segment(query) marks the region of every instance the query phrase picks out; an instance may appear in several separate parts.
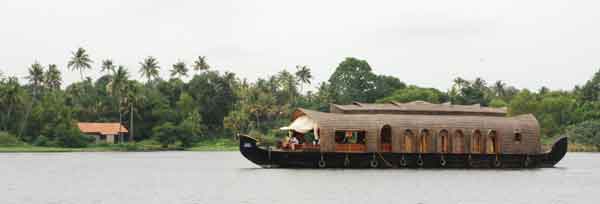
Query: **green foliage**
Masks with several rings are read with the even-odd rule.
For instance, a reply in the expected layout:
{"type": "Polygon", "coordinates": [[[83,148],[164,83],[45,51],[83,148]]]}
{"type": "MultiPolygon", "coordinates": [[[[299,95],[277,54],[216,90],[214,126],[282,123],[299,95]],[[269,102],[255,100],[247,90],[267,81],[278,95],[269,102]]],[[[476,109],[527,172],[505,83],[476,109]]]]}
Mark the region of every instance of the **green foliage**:
{"type": "Polygon", "coordinates": [[[556,93],[548,94],[539,101],[539,108],[537,113],[535,113],[543,128],[542,130],[542,134],[550,136],[560,133],[563,125],[576,123],[577,119],[575,114],[576,102],[574,96],[567,94],[554,92],[556,93]]]}
{"type": "Polygon", "coordinates": [[[153,135],[154,139],[158,141],[162,146],[164,148],[168,147],[168,145],[175,144],[175,143],[177,139],[177,127],[173,124],[171,122],[167,122],[163,124],[155,127],[154,127],[152,131],[153,131],[153,135]]]}
{"type": "Polygon", "coordinates": [[[538,106],[537,99],[534,93],[533,93],[526,89],[524,89],[511,100],[509,106],[509,115],[514,116],[522,114],[532,113],[536,113],[538,110],[538,106]]]}
{"type": "Polygon", "coordinates": [[[57,135],[55,135],[56,144],[62,147],[77,148],[85,147],[91,143],[95,142],[95,138],[91,136],[81,134],[78,128],[70,126],[66,124],[59,124],[54,128],[57,129],[53,132],[57,135]]]}
{"type": "Polygon", "coordinates": [[[579,116],[579,121],[596,120],[600,119],[600,101],[591,101],[589,102],[584,102],[580,105],[576,107],[575,114],[575,115],[579,116]]]}
{"type": "Polygon", "coordinates": [[[175,64],[172,65],[171,76],[174,77],[183,77],[188,75],[188,69],[185,63],[181,61],[180,61],[175,64]]]}
{"type": "Polygon", "coordinates": [[[466,105],[479,104],[483,106],[487,106],[490,100],[491,93],[490,88],[486,86],[486,81],[480,78],[477,78],[473,81],[468,81],[463,79],[459,77],[454,80],[454,84],[452,88],[448,94],[450,98],[450,100],[453,104],[466,105]]]}
{"type": "Polygon", "coordinates": [[[600,147],[600,120],[590,120],[568,127],[566,133],[574,143],[583,144],[591,144],[600,147]]]}
{"type": "Polygon", "coordinates": [[[41,135],[37,137],[33,143],[33,145],[38,146],[54,146],[57,144],[55,143],[54,143],[47,137],[43,135],[41,135]]]}
{"type": "Polygon", "coordinates": [[[182,121],[177,128],[177,132],[178,138],[181,143],[182,147],[187,148],[192,146],[196,142],[200,139],[200,135],[204,132],[205,127],[202,124],[202,120],[200,115],[196,112],[191,112],[191,114],[182,121]]]}
{"type": "Polygon", "coordinates": [[[534,114],[540,123],[542,130],[542,134],[546,136],[552,136],[561,133],[566,126],[581,121],[581,116],[576,113],[577,107],[577,102],[575,97],[573,94],[564,92],[549,92],[543,95],[544,96],[529,91],[525,89],[515,96],[513,100],[510,102],[509,109],[509,114],[513,116],[523,114],[534,114]]]}
{"type": "Polygon", "coordinates": [[[498,108],[507,107],[508,105],[505,101],[501,99],[495,98],[496,99],[492,99],[492,100],[489,104],[490,107],[498,108]]]}
{"type": "Polygon", "coordinates": [[[160,67],[157,59],[151,56],[149,56],[143,60],[140,64],[141,67],[139,71],[142,76],[146,78],[149,83],[151,80],[155,80],[159,78],[160,67]]]}
{"type": "Polygon", "coordinates": [[[235,94],[230,82],[226,78],[215,71],[208,71],[195,76],[188,84],[187,89],[190,94],[195,100],[196,104],[199,108],[201,116],[207,127],[214,129],[222,128],[224,117],[231,111],[236,100],[235,94]]]}
{"type": "Polygon", "coordinates": [[[21,141],[15,136],[7,132],[0,132],[0,146],[4,147],[11,146],[18,146],[23,144],[23,142],[21,141]]]}
{"type": "Polygon", "coordinates": [[[72,56],[68,62],[67,67],[74,71],[76,70],[80,71],[81,79],[84,80],[84,76],[83,72],[87,69],[91,69],[91,65],[93,62],[90,57],[86,50],[81,47],[76,50],[76,51],[72,53],[72,56]]]}
{"type": "Polygon", "coordinates": [[[415,86],[410,86],[404,89],[399,89],[395,91],[390,95],[377,101],[381,103],[386,102],[390,102],[395,101],[404,103],[414,101],[426,101],[432,103],[440,103],[444,102],[443,93],[436,89],[432,88],[422,88],[415,86]]]}
{"type": "Polygon", "coordinates": [[[582,87],[581,92],[583,100],[588,101],[600,101],[600,69],[599,71],[595,73],[592,79],[587,81],[585,85],[582,87]]]}
{"type": "MultiPolygon", "coordinates": [[[[180,78],[187,76],[189,69],[181,60],[172,66],[172,77],[168,80],[160,79],[160,66],[157,58],[147,57],[140,64],[140,73],[147,81],[146,85],[130,79],[126,67],[116,65],[111,59],[103,60],[100,67],[105,75],[95,80],[84,78],[84,71],[92,68],[93,61],[85,49],[79,47],[70,57],[67,67],[81,73],[82,79],[61,90],[62,80],[59,68],[53,64],[43,65],[37,61],[29,67],[27,81],[21,85],[17,77],[0,76],[0,131],[17,136],[18,140],[41,146],[85,147],[92,141],[90,137],[81,135],[74,122],[122,122],[135,136],[136,140],[153,144],[94,145],[90,148],[122,149],[139,151],[159,149],[166,146],[181,148],[204,148],[208,145],[224,144],[222,148],[236,148],[236,144],[222,143],[221,140],[232,141],[234,134],[249,132],[262,140],[264,144],[273,143],[284,135],[278,128],[287,124],[292,113],[299,107],[328,112],[330,103],[347,104],[353,101],[370,103],[395,101],[406,102],[419,100],[433,103],[472,104],[495,107],[507,107],[510,115],[534,114],[541,125],[541,132],[546,139],[570,131],[577,135],[581,129],[594,133],[593,125],[600,119],[600,71],[584,84],[576,87],[571,91],[554,91],[542,86],[537,93],[527,90],[520,90],[501,81],[489,85],[481,77],[470,81],[457,77],[448,93],[436,89],[407,85],[394,76],[376,75],[367,61],[354,58],[346,58],[338,65],[328,81],[319,83],[316,90],[303,90],[304,86],[313,83],[313,75],[307,65],[297,65],[294,73],[284,70],[253,82],[238,78],[234,73],[211,71],[205,56],[197,57],[189,67],[195,71],[188,83],[180,78]]],[[[583,143],[593,143],[592,139],[577,139],[583,143]]]]}
{"type": "Polygon", "coordinates": [[[377,76],[373,74],[370,66],[366,61],[350,57],[341,62],[338,66],[335,71],[329,79],[329,83],[331,86],[331,91],[335,103],[347,104],[353,101],[367,102],[371,102],[376,99],[371,95],[375,87],[375,83],[377,76]]]}
{"type": "Polygon", "coordinates": [[[393,94],[395,92],[394,91],[406,88],[406,84],[401,81],[397,78],[392,76],[380,75],[376,76],[375,85],[372,98],[376,99],[380,99],[393,94]]]}

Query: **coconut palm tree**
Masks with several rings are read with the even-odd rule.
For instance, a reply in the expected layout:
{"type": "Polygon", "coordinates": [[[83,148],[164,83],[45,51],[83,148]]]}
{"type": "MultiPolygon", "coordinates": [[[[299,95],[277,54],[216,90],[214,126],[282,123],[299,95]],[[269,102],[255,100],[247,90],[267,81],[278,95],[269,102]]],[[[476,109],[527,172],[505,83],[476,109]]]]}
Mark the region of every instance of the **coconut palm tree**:
{"type": "Polygon", "coordinates": [[[147,83],[154,79],[157,79],[159,76],[160,67],[157,59],[151,56],[146,57],[142,62],[140,62],[141,67],[139,71],[141,74],[143,78],[144,76],[147,80],[147,83]]]}
{"type": "Polygon", "coordinates": [[[458,90],[462,89],[464,87],[468,86],[468,81],[460,77],[458,77],[453,80],[454,84],[453,88],[456,88],[458,90]]]}
{"type": "Polygon", "coordinates": [[[114,73],[115,71],[115,66],[112,60],[108,59],[102,61],[101,72],[105,72],[114,73]]]}
{"type": "Polygon", "coordinates": [[[304,65],[304,66],[297,65],[296,67],[297,71],[295,73],[297,79],[300,84],[301,82],[301,91],[299,92],[303,92],[304,83],[305,84],[310,84],[313,76],[312,77],[311,71],[308,67],[304,65]]]}
{"type": "Polygon", "coordinates": [[[44,68],[40,63],[36,62],[32,64],[28,70],[29,74],[26,78],[29,80],[32,90],[32,99],[25,113],[24,122],[23,122],[19,132],[18,137],[21,137],[24,130],[27,125],[29,115],[30,115],[33,105],[37,100],[38,95],[38,91],[40,87],[44,80],[44,68]]]}
{"type": "Polygon", "coordinates": [[[194,62],[193,69],[196,71],[204,71],[210,69],[210,67],[205,56],[198,56],[197,60],[195,61],[194,62]]]}
{"type": "Polygon", "coordinates": [[[45,74],[44,81],[44,82],[49,89],[60,89],[60,87],[62,83],[61,72],[58,70],[57,65],[53,64],[50,64],[45,74]]]}
{"type": "Polygon", "coordinates": [[[77,70],[80,72],[81,77],[82,81],[85,80],[84,75],[85,68],[86,69],[91,69],[91,65],[93,62],[90,58],[90,56],[89,56],[84,48],[80,47],[74,52],[72,52],[72,56],[68,63],[67,67],[74,71],[77,70]]]}
{"type": "Polygon", "coordinates": [[[506,85],[503,81],[499,80],[495,82],[493,87],[492,88],[494,91],[497,97],[503,97],[507,94],[504,93],[506,92],[505,89],[506,85]]]}
{"type": "Polygon", "coordinates": [[[139,112],[136,108],[136,104],[142,103],[144,99],[144,95],[141,93],[142,89],[139,84],[135,81],[128,81],[123,96],[124,94],[124,102],[125,106],[123,107],[129,107],[130,122],[129,131],[129,137],[128,141],[134,142],[134,113],[135,111],[139,112]]]}
{"type": "Polygon", "coordinates": [[[10,120],[11,115],[17,105],[23,103],[23,99],[22,96],[23,90],[19,84],[18,78],[14,77],[8,77],[3,85],[3,88],[0,93],[0,103],[8,107],[5,118],[3,122],[3,129],[8,132],[8,124],[10,120]]]}
{"type": "Polygon", "coordinates": [[[110,94],[116,98],[117,102],[117,109],[119,113],[119,132],[121,140],[122,140],[121,130],[122,120],[122,109],[121,105],[123,104],[123,97],[128,81],[129,75],[128,71],[124,67],[120,65],[115,71],[107,87],[109,94],[110,94]]]}
{"type": "Polygon", "coordinates": [[[288,100],[289,104],[295,105],[295,97],[298,93],[297,89],[298,81],[293,74],[292,74],[286,70],[282,70],[284,71],[279,72],[277,78],[278,86],[282,88],[282,91],[286,92],[289,96],[288,100]]]}
{"type": "Polygon", "coordinates": [[[36,62],[28,69],[29,74],[26,78],[28,79],[32,87],[34,99],[37,95],[37,91],[38,93],[39,88],[44,81],[44,68],[40,63],[36,62]]]}
{"type": "Polygon", "coordinates": [[[180,61],[175,64],[172,65],[171,76],[172,77],[178,77],[178,78],[182,77],[187,76],[188,69],[185,63],[181,61],[180,61]]]}

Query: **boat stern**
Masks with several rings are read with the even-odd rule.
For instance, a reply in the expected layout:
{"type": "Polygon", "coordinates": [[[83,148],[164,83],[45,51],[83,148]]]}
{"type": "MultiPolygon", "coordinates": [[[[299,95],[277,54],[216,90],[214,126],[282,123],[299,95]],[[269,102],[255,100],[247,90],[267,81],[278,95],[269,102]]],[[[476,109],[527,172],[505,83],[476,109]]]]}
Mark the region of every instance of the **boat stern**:
{"type": "Polygon", "coordinates": [[[543,161],[543,167],[554,167],[558,162],[562,160],[562,159],[566,154],[568,150],[568,138],[565,136],[556,140],[553,145],[551,150],[549,152],[545,153],[543,161]]]}

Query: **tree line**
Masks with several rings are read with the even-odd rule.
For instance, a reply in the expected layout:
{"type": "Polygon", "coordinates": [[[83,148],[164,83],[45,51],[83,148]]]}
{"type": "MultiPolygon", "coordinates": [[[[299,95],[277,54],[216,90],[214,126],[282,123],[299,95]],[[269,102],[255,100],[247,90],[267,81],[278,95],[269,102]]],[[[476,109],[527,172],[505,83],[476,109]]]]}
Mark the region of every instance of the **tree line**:
{"type": "Polygon", "coordinates": [[[136,81],[126,67],[106,58],[97,63],[83,47],[73,51],[67,63],[67,70],[80,73],[81,80],[63,87],[62,74],[57,65],[35,62],[28,67],[28,76],[22,79],[17,77],[0,75],[0,131],[27,143],[44,146],[82,147],[92,142],[90,138],[81,134],[76,126],[76,122],[120,122],[130,130],[131,141],[155,140],[164,145],[176,144],[187,147],[209,138],[231,137],[237,133],[250,133],[276,137],[281,134],[276,129],[287,124],[293,111],[299,107],[323,111],[328,111],[330,103],[347,104],[356,101],[368,103],[396,101],[405,102],[420,100],[436,103],[447,103],[466,105],[477,104],[493,107],[506,107],[511,115],[533,113],[541,124],[543,137],[548,138],[567,133],[578,143],[600,145],[600,80],[600,71],[584,84],[576,86],[571,90],[550,90],[544,86],[537,90],[518,89],[500,80],[490,84],[481,78],[470,80],[456,77],[451,88],[447,91],[404,84],[398,77],[375,74],[366,60],[349,57],[341,62],[327,81],[316,84],[312,83],[313,76],[309,67],[305,65],[297,65],[294,72],[283,70],[252,82],[239,77],[235,73],[214,71],[205,56],[197,56],[190,65],[181,60],[171,65],[162,65],[157,58],[150,56],[143,59],[137,67],[139,76],[145,81],[136,81]],[[104,75],[94,80],[84,74],[91,69],[99,69],[104,75]],[[171,75],[165,79],[159,75],[161,69],[168,69],[171,75]],[[303,91],[309,85],[317,86],[315,90],[303,91]],[[189,75],[190,81],[184,81],[189,75]]]}

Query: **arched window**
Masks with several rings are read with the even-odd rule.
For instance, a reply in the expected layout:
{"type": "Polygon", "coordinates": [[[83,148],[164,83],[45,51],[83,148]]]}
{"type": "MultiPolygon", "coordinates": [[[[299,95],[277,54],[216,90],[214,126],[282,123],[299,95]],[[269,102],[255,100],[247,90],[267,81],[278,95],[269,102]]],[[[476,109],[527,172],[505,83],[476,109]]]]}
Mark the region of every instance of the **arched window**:
{"type": "Polygon", "coordinates": [[[480,130],[474,130],[471,139],[471,153],[482,153],[482,135],[480,130]]]}
{"type": "Polygon", "coordinates": [[[422,153],[428,153],[429,151],[429,145],[431,138],[430,140],[430,135],[429,130],[425,129],[423,129],[420,131],[419,138],[419,152],[422,153]]]}
{"type": "Polygon", "coordinates": [[[392,131],[391,126],[387,125],[384,125],[381,130],[380,135],[380,142],[381,146],[380,151],[385,152],[389,152],[391,151],[392,135],[392,131]]]}
{"type": "Polygon", "coordinates": [[[520,132],[521,131],[516,130],[518,131],[515,131],[514,136],[514,140],[515,144],[521,144],[522,140],[522,136],[520,132]]]}
{"type": "Polygon", "coordinates": [[[443,129],[439,132],[438,137],[438,151],[441,153],[448,153],[450,149],[449,137],[449,133],[447,130],[443,129]]]}
{"type": "Polygon", "coordinates": [[[498,153],[498,148],[497,144],[498,144],[497,138],[497,134],[495,130],[490,130],[487,137],[486,144],[487,142],[486,152],[489,154],[494,154],[498,153]]]}
{"type": "Polygon", "coordinates": [[[403,152],[409,153],[413,152],[413,139],[414,135],[413,133],[410,129],[406,129],[404,132],[403,137],[403,152]]]}
{"type": "Polygon", "coordinates": [[[465,138],[464,140],[464,135],[462,131],[463,130],[456,130],[454,133],[452,140],[453,153],[464,153],[465,151],[464,144],[465,138]]]}

